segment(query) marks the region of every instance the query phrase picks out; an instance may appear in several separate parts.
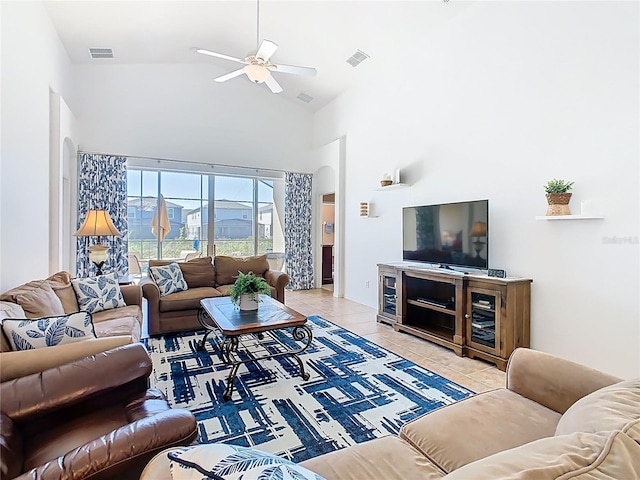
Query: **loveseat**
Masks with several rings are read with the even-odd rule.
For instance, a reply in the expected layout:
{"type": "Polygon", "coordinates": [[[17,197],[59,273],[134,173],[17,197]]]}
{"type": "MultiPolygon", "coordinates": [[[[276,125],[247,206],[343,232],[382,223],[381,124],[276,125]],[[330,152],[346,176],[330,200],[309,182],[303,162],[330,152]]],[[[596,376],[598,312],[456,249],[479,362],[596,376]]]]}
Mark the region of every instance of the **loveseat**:
{"type": "MultiPolygon", "coordinates": [[[[398,436],[390,435],[307,460],[298,465],[328,480],[497,480],[501,479],[536,480],[567,479],[586,480],[631,480],[640,478],[640,380],[621,381],[615,377],[545,353],[519,348],[512,354],[507,369],[507,387],[479,394],[433,411],[404,425],[398,436]]],[[[170,461],[166,451],[158,454],[144,470],[140,480],[174,480],[169,471],[170,461]]],[[[200,466],[211,462],[216,450],[202,447],[202,455],[197,455],[197,446],[192,457],[200,466]]],[[[314,478],[312,474],[303,478],[314,478]]]]}
{"type": "MultiPolygon", "coordinates": [[[[264,278],[270,287],[272,297],[283,304],[285,300],[285,288],[289,281],[288,275],[283,272],[271,270],[266,255],[246,257],[217,256],[196,258],[186,262],[177,262],[188,286],[186,290],[163,295],[153,279],[148,276],[140,281],[148,306],[148,325],[149,335],[154,336],[172,332],[202,329],[197,319],[201,299],[227,295],[239,272],[246,273],[252,272],[257,276],[264,278]]],[[[149,268],[165,266],[173,262],[166,260],[150,260],[149,268]]]]}
{"type": "MultiPolygon", "coordinates": [[[[95,337],[78,342],[31,350],[13,351],[7,338],[0,329],[0,378],[2,382],[51,368],[97,353],[123,345],[138,342],[141,337],[142,311],[142,291],[139,285],[119,286],[126,306],[91,313],[95,337]]],[[[9,318],[38,318],[79,312],[80,308],[71,283],[71,275],[67,272],[61,271],[44,280],[35,280],[14,288],[0,295],[0,321],[9,318]]]]}

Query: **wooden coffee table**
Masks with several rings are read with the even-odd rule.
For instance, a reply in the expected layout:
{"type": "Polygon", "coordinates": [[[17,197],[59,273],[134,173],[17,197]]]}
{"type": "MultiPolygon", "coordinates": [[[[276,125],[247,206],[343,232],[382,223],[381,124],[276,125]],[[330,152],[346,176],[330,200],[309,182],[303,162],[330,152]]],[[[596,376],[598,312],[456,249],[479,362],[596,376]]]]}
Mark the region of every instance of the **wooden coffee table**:
{"type": "Polygon", "coordinates": [[[306,350],[312,342],[312,331],[306,324],[306,317],[267,295],[261,295],[258,310],[252,311],[241,311],[232,303],[230,297],[218,297],[202,299],[198,317],[198,321],[206,331],[204,336],[198,345],[198,350],[203,350],[208,337],[212,332],[216,333],[218,340],[217,344],[222,361],[232,367],[227,380],[227,387],[223,395],[224,400],[231,399],[235,379],[240,365],[250,362],[287,355],[293,357],[298,363],[302,380],[308,380],[309,374],[305,371],[303,363],[298,355],[306,350]],[[238,353],[239,349],[243,346],[240,340],[241,336],[256,334],[260,340],[267,334],[279,347],[278,352],[271,352],[265,349],[265,354],[243,360],[238,353]],[[274,332],[280,330],[289,332],[288,328],[294,340],[303,344],[298,348],[294,350],[278,339],[274,332]]]}

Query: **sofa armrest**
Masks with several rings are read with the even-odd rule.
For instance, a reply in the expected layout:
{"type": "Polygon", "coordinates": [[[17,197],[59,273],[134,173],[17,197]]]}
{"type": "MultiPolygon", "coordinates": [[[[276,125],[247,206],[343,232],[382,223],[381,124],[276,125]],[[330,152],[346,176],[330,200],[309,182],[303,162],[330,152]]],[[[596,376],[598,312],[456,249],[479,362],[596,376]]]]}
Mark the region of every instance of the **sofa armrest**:
{"type": "Polygon", "coordinates": [[[86,357],[80,360],[0,384],[0,398],[2,398],[2,411],[15,422],[21,423],[54,411],[92,399],[101,394],[121,389],[130,396],[132,386],[143,391],[147,389],[147,379],[152,369],[152,362],[145,348],[138,342],[86,357]]]}
{"type": "Polygon", "coordinates": [[[579,364],[542,352],[525,348],[518,348],[512,354],[507,365],[506,384],[508,389],[557,412],[563,414],[574,402],[600,388],[622,381],[619,378],[579,364]]]}
{"type": "Polygon", "coordinates": [[[132,336],[125,336],[118,336],[88,339],[84,341],[32,350],[14,351],[0,353],[0,382],[4,382],[60,366],[83,358],[98,353],[132,343],[132,336]]]}
{"type": "Polygon", "coordinates": [[[144,298],[147,300],[147,312],[148,332],[150,336],[161,334],[160,323],[160,291],[156,284],[151,279],[147,278],[140,282],[144,298]]]}
{"type": "Polygon", "coordinates": [[[268,284],[276,289],[276,300],[284,304],[285,300],[285,287],[289,284],[290,278],[286,273],[274,270],[268,270],[264,273],[264,277],[268,284]]]}
{"type": "Polygon", "coordinates": [[[142,290],[140,285],[125,285],[120,287],[120,289],[124,298],[125,302],[128,306],[137,305],[142,307],[142,290]]]}
{"type": "Polygon", "coordinates": [[[163,449],[189,444],[195,437],[197,433],[195,417],[186,409],[171,409],[136,421],[76,448],[63,456],[50,461],[19,476],[14,480],[51,479],[62,479],[71,478],[80,480],[86,478],[96,479],[131,478],[131,471],[141,471],[151,458],[163,449]]]}

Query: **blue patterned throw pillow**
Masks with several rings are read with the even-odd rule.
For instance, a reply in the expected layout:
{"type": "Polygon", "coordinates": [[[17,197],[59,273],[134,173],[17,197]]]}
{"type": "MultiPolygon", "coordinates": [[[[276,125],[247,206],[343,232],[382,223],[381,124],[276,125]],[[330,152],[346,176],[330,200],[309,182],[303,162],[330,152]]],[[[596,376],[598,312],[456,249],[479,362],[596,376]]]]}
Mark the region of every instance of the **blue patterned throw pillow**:
{"type": "Polygon", "coordinates": [[[158,286],[160,292],[160,296],[164,296],[176,292],[187,290],[188,286],[183,276],[182,270],[176,262],[163,266],[155,266],[149,268],[150,275],[155,284],[158,286]]]}
{"type": "Polygon", "coordinates": [[[322,477],[286,459],[254,449],[238,446],[222,444],[207,444],[173,450],[167,454],[170,460],[170,470],[173,480],[252,480],[275,479],[310,480],[324,480],[322,477]]]}
{"type": "Polygon", "coordinates": [[[118,278],[116,273],[94,277],[73,279],[71,282],[77,298],[80,310],[92,313],[126,306],[125,302],[120,289],[118,278]]]}
{"type": "Polygon", "coordinates": [[[16,351],[36,349],[41,348],[72,343],[89,339],[96,338],[93,326],[91,314],[86,312],[79,312],[74,314],[34,319],[3,319],[2,324],[2,330],[10,342],[12,350],[16,351]]]}

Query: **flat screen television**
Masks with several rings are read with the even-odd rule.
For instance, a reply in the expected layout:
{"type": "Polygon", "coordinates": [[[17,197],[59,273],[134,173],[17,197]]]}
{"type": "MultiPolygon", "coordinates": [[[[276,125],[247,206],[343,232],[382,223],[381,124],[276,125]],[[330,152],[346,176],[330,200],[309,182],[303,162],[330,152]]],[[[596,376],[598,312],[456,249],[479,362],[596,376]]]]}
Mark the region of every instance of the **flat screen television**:
{"type": "Polygon", "coordinates": [[[408,207],[403,207],[403,260],[439,264],[445,266],[456,266],[483,269],[488,269],[488,242],[489,238],[488,211],[488,200],[473,201],[408,207]]]}

